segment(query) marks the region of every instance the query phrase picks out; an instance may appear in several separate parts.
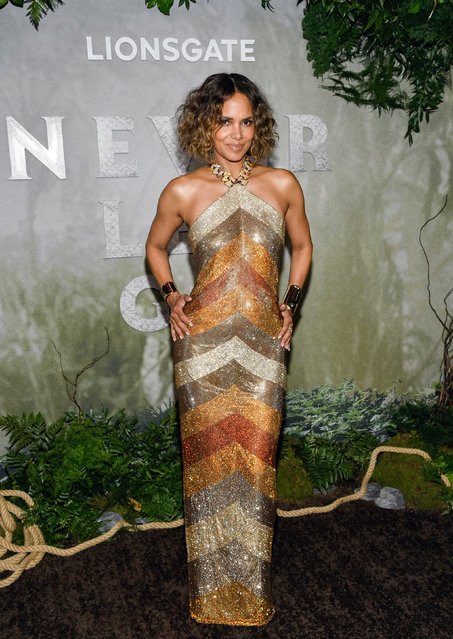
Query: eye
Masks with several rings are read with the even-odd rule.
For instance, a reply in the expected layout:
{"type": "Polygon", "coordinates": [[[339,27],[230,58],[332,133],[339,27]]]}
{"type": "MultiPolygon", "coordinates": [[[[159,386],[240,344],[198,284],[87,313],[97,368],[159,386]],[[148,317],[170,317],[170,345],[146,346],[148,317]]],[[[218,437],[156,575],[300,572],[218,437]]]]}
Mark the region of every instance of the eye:
{"type": "Polygon", "coordinates": [[[253,120],[252,118],[248,118],[244,120],[243,123],[246,126],[250,126],[254,124],[253,120]]]}
{"type": "Polygon", "coordinates": [[[229,124],[230,122],[231,121],[227,118],[222,118],[221,121],[221,126],[224,126],[229,124]]]}

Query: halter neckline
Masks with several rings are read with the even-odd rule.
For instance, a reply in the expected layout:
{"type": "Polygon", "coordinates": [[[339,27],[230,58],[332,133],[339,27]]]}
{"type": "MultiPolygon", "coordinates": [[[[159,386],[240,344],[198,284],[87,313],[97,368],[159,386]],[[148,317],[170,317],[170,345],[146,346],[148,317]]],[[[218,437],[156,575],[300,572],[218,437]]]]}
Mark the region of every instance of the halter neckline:
{"type": "Polygon", "coordinates": [[[236,179],[225,169],[219,164],[214,162],[210,166],[212,173],[222,181],[226,186],[231,187],[236,184],[240,184],[244,186],[247,184],[250,176],[250,174],[255,165],[250,159],[246,157],[239,173],[236,179]]]}

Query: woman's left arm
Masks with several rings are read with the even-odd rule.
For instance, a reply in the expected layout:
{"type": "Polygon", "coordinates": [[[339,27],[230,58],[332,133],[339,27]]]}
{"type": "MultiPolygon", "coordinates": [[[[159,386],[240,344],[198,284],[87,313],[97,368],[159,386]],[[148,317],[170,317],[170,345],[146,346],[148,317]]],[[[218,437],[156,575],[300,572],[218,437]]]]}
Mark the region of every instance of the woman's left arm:
{"type": "MultiPolygon", "coordinates": [[[[291,244],[291,259],[288,286],[295,285],[302,288],[310,268],[313,249],[309,225],[305,212],[303,191],[297,180],[292,173],[285,171],[284,181],[286,189],[288,205],[285,217],[286,230],[291,244]]],[[[283,324],[279,336],[281,346],[289,351],[293,325],[293,312],[282,302],[280,309],[283,319],[283,324]]]]}

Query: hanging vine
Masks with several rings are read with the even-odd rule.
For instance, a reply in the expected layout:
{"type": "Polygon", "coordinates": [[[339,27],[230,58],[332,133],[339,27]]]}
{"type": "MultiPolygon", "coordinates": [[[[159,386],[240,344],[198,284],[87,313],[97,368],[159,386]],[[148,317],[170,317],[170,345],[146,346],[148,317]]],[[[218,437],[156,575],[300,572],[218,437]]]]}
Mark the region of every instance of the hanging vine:
{"type": "Polygon", "coordinates": [[[448,198],[446,198],[443,206],[435,215],[426,220],[420,229],[419,234],[419,243],[423,252],[427,266],[427,281],[428,303],[436,318],[442,327],[442,342],[443,346],[442,359],[440,370],[440,386],[439,390],[438,403],[445,406],[453,407],[453,315],[448,305],[449,299],[453,292],[453,286],[448,290],[443,299],[444,309],[444,317],[437,311],[432,302],[431,283],[431,268],[426,249],[422,241],[423,232],[430,223],[438,218],[443,212],[447,205],[448,198]]]}

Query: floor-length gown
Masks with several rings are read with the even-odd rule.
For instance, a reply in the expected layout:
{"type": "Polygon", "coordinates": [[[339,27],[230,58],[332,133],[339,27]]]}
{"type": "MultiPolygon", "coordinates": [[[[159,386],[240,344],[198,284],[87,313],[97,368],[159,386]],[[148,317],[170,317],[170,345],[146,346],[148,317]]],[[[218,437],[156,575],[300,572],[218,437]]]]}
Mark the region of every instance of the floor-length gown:
{"type": "Polygon", "coordinates": [[[275,470],[277,441],[279,436],[286,380],[285,352],[277,338],[282,322],[278,304],[278,278],[285,233],[284,216],[262,199],[250,192],[245,184],[234,184],[196,219],[189,231],[189,241],[193,249],[196,267],[196,284],[191,294],[194,299],[183,308],[194,323],[189,335],[176,342],[174,350],[175,380],[180,413],[183,455],[184,499],[191,616],[200,622],[217,624],[264,625],[275,614],[271,595],[270,568],[276,494],[275,470]]]}

